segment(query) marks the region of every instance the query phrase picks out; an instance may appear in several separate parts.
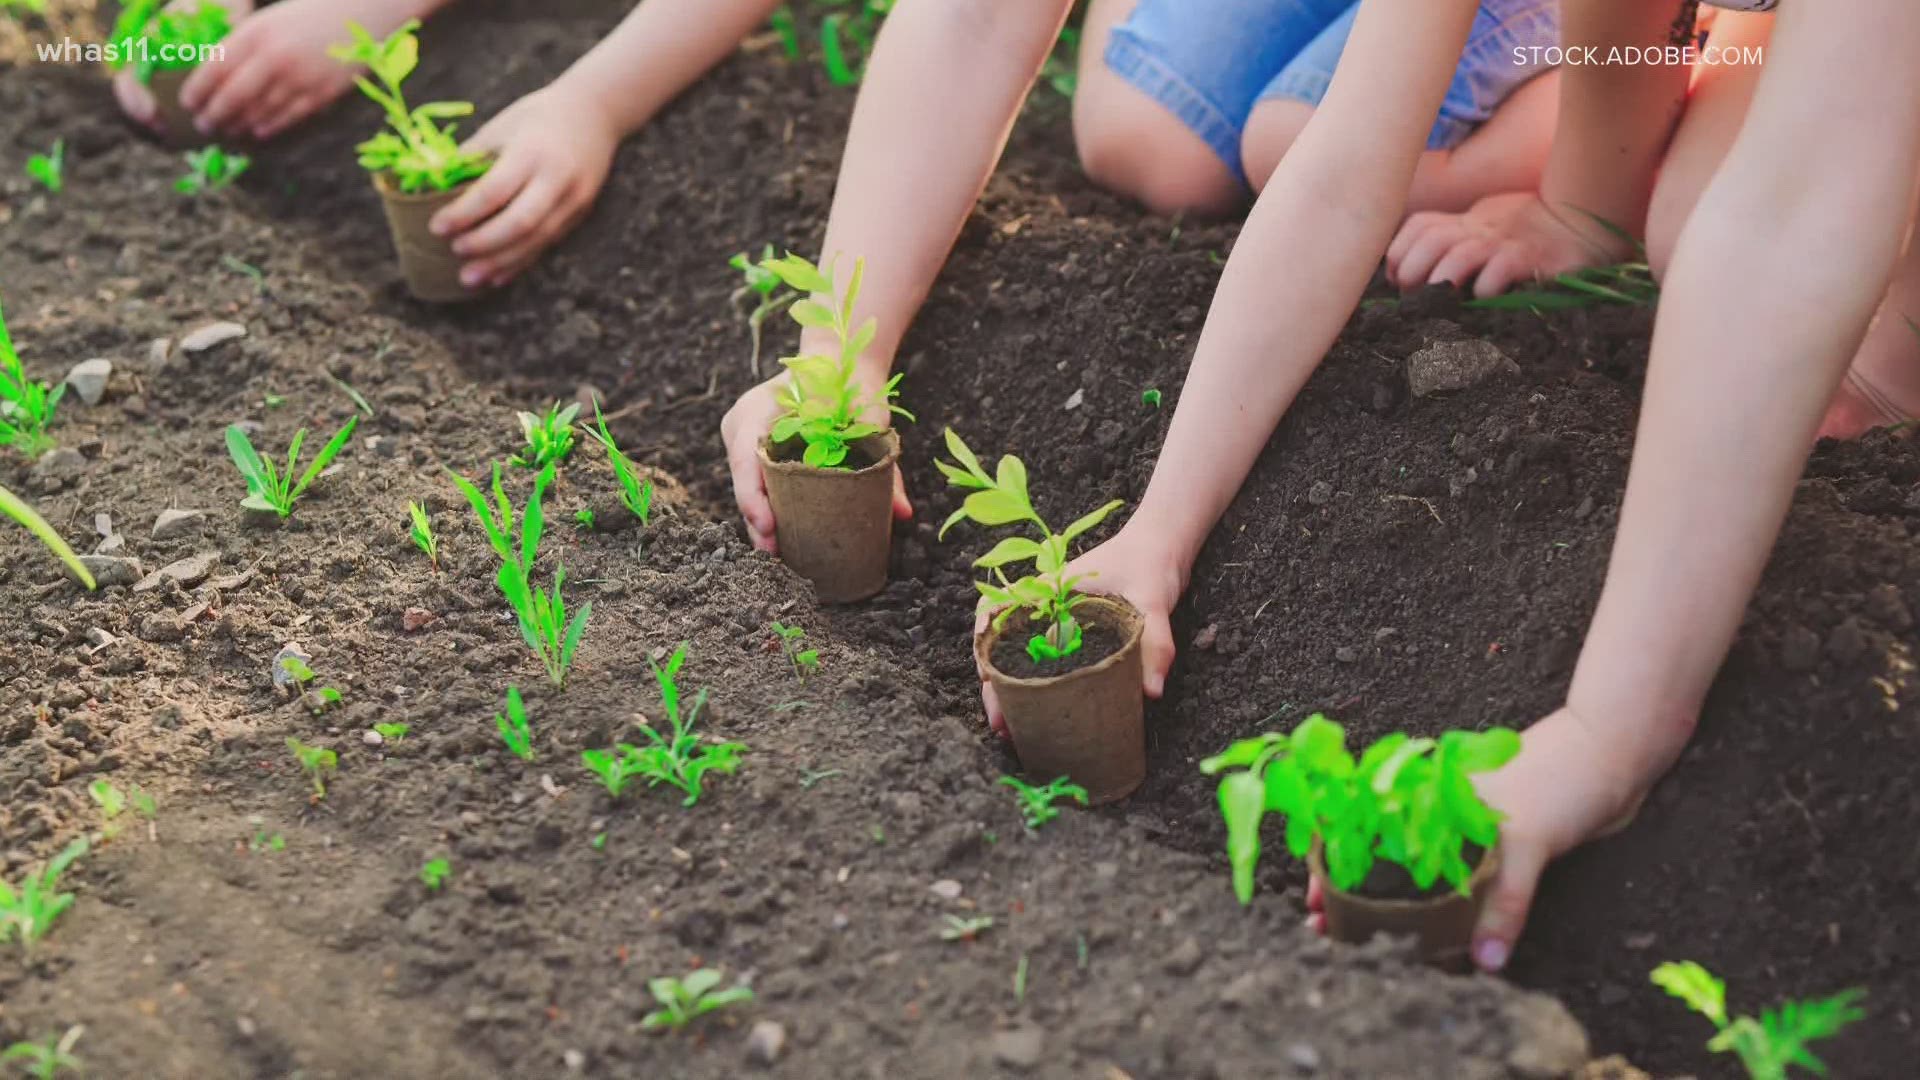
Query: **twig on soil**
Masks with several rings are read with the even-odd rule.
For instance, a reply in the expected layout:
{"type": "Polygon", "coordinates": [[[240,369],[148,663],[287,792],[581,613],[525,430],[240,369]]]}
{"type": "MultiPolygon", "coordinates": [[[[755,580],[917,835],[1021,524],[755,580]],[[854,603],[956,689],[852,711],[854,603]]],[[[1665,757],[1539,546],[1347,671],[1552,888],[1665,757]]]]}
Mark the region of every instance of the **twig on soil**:
{"type": "Polygon", "coordinates": [[[705,391],[700,394],[682,398],[674,401],[663,407],[662,412],[668,412],[677,409],[687,404],[709,400],[715,396],[720,378],[720,370],[717,365],[711,372],[709,383],[705,391]]]}
{"type": "Polygon", "coordinates": [[[1444,528],[1445,523],[1431,502],[1425,498],[1395,494],[1390,494],[1382,497],[1382,501],[1404,501],[1417,503],[1424,507],[1437,523],[1444,528]]]}

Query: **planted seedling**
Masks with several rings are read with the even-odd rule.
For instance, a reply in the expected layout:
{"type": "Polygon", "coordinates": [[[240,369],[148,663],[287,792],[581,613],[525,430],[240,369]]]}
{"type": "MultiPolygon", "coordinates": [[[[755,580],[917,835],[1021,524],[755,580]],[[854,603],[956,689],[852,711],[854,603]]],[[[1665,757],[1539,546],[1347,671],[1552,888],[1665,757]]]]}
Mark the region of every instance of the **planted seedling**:
{"type": "Polygon", "coordinates": [[[87,789],[89,797],[99,809],[102,823],[101,834],[102,839],[111,839],[119,834],[121,827],[117,820],[126,811],[127,795],[109,780],[103,777],[90,783],[87,789]]]}
{"type": "Polygon", "coordinates": [[[206,0],[189,10],[186,5],[168,5],[165,0],[132,0],[123,7],[109,35],[109,67],[130,69],[141,84],[150,84],[155,71],[192,68],[211,54],[211,47],[226,37],[234,26],[225,6],[206,0]]]}
{"type": "Polygon", "coordinates": [[[1036,830],[1057,817],[1060,812],[1053,804],[1064,797],[1073,800],[1084,806],[1089,802],[1088,793],[1084,787],[1072,783],[1064,775],[1043,786],[1035,786],[1010,776],[1002,776],[998,782],[1013,789],[1018,797],[1023,817],[1028,828],[1036,830]]]}
{"type": "Polygon", "coordinates": [[[495,462],[492,468],[492,503],[488,500],[475,485],[456,473],[448,473],[478,517],[493,549],[503,563],[518,563],[524,573],[531,571],[543,530],[542,497],[554,478],[553,469],[544,470],[537,475],[523,518],[518,521],[505,491],[500,464],[495,462]],[[517,524],[519,529],[519,545],[516,551],[514,532],[517,524]]]}
{"type": "Polygon", "coordinates": [[[1161,406],[1163,398],[1162,392],[1156,388],[1149,388],[1142,391],[1141,400],[1144,405],[1156,409],[1161,406]]]}
{"type": "Polygon", "coordinates": [[[184,153],[184,158],[189,171],[175,182],[175,189],[180,193],[194,196],[228,187],[250,168],[251,160],[247,155],[230,153],[215,145],[184,153]]]}
{"type": "Polygon", "coordinates": [[[618,798],[633,777],[645,777],[650,788],[665,783],[686,793],[682,805],[692,807],[701,797],[703,777],[710,772],[731,775],[739,765],[739,755],[747,749],[742,743],[706,743],[693,730],[708,693],[700,689],[683,718],[676,676],[686,657],[687,647],[683,642],[663,667],[649,659],[672,731],[666,736],[645,723],[638,726],[650,742],[645,748],[623,743],[612,750],[589,750],[582,753],[583,764],[600,778],[611,797],[618,798]]]}
{"type": "Polygon", "coordinates": [[[259,829],[249,843],[249,850],[255,853],[266,851],[271,852],[283,851],[286,845],[283,834],[277,833],[269,834],[263,829],[259,829]]]}
{"type": "Polygon", "coordinates": [[[745,985],[719,990],[723,975],[716,969],[698,969],[681,978],[662,977],[649,980],[649,990],[662,1007],[642,1018],[642,1028],[650,1031],[681,1030],[698,1017],[729,1005],[751,1001],[755,995],[745,985]]]}
{"type": "Polygon", "coordinates": [[[0,511],[29,531],[90,591],[97,587],[95,579],[78,557],[53,528],[34,510],[5,487],[0,487],[0,511]]]}
{"type": "Polygon", "coordinates": [[[63,139],[56,139],[49,152],[45,154],[35,153],[28,157],[24,171],[32,179],[40,184],[50,193],[60,193],[64,186],[65,143],[63,139]]]}
{"type": "Polygon", "coordinates": [[[651,480],[641,478],[629,458],[621,451],[608,430],[605,419],[596,400],[595,405],[595,426],[585,429],[587,435],[599,444],[606,452],[621,488],[620,503],[638,518],[643,526],[648,525],[654,493],[654,486],[651,480]]]}
{"type": "Polygon", "coordinates": [[[495,718],[497,731],[510,752],[524,761],[533,761],[534,753],[531,743],[531,732],[527,719],[521,694],[516,687],[510,686],[507,692],[505,714],[496,714],[495,718]]]}
{"type": "Polygon", "coordinates": [[[73,893],[60,893],[58,886],[61,875],[89,850],[89,841],[83,836],[72,841],[49,861],[39,874],[26,876],[17,887],[0,880],[0,944],[17,938],[25,954],[30,955],[35,944],[49,932],[53,924],[73,903],[73,893]]]}
{"type": "Polygon", "coordinates": [[[944,916],[945,924],[940,931],[940,937],[943,941],[950,942],[964,941],[973,942],[983,933],[995,925],[994,917],[988,916],[961,917],[949,914],[944,916]]]}
{"type": "Polygon", "coordinates": [[[729,265],[743,275],[743,284],[731,294],[730,301],[737,310],[750,299],[756,304],[745,316],[751,339],[750,371],[757,378],[760,373],[760,358],[762,350],[763,326],[767,319],[800,299],[800,294],[787,286],[779,276],[760,264],[775,259],[774,246],[768,243],[757,262],[745,252],[738,253],[729,260],[729,265]]]}
{"type": "Polygon", "coordinates": [[[424,886],[431,892],[439,891],[451,873],[449,861],[444,858],[436,858],[424,863],[419,872],[419,877],[424,886]]]}
{"type": "Polygon", "coordinates": [[[1866,1016],[1857,1003],[1866,996],[1864,989],[1854,988],[1821,1000],[1784,1002],[1779,1008],[1764,1010],[1758,1019],[1750,1016],[1728,1017],[1725,999],[1725,983],[1696,962],[1663,963],[1651,973],[1651,981],[1711,1021],[1719,1032],[1707,1045],[1711,1051],[1735,1053],[1751,1080],[1786,1080],[1790,1068],[1797,1066],[1822,1077],[1828,1073],[1825,1064],[1808,1049],[1809,1043],[1830,1037],[1866,1016]]]}
{"type": "Polygon", "coordinates": [[[433,531],[430,517],[426,509],[422,504],[409,501],[408,506],[410,521],[410,537],[415,546],[427,556],[435,572],[440,570],[439,546],[437,538],[433,531]]]}
{"type": "MultiPolygon", "coordinates": [[[[870,318],[856,328],[851,323],[864,272],[864,259],[859,259],[844,292],[837,291],[831,265],[824,271],[791,252],[785,258],[764,260],[760,265],[801,294],[826,294],[834,300],[830,306],[808,298],[795,301],[788,313],[804,328],[831,329],[838,344],[838,357],[816,354],[800,355],[781,359],[791,376],[776,394],[782,412],[770,429],[771,441],[777,445],[797,437],[805,441],[804,463],[816,469],[844,468],[850,444],[880,432],[882,427],[859,419],[867,403],[855,376],[856,361],[877,334],[877,321],[870,318]]],[[[883,386],[881,398],[888,411],[912,420],[912,414],[893,403],[902,375],[896,374],[883,386]]]]}
{"type": "Polygon", "coordinates": [[[783,652],[789,660],[798,679],[804,682],[807,677],[817,673],[820,665],[817,649],[802,649],[800,645],[805,635],[804,630],[796,626],[789,626],[774,620],[769,627],[777,637],[783,652]]]}
{"type": "Polygon", "coordinates": [[[542,497],[555,476],[555,467],[550,463],[539,473],[521,521],[518,551],[513,544],[514,513],[504,490],[500,467],[496,462],[493,472],[493,504],[472,484],[454,473],[453,479],[477,514],[502,565],[495,581],[515,613],[524,638],[555,686],[563,685],[591,614],[591,603],[584,604],[571,621],[568,617],[562,593],[565,577],[564,567],[557,568],[551,591],[532,585],[531,573],[544,527],[542,497]]]}
{"type": "Polygon", "coordinates": [[[4,311],[0,311],[0,447],[11,447],[32,461],[57,445],[46,433],[67,387],[64,382],[56,386],[29,380],[5,324],[4,311]]]}
{"type": "Polygon", "coordinates": [[[358,415],[352,417],[323,448],[304,472],[295,477],[306,428],[298,430],[291,442],[284,471],[278,469],[255,450],[245,430],[236,424],[226,428],[226,441],[230,454],[247,485],[248,494],[241,502],[242,507],[263,512],[272,512],[282,519],[289,517],[297,500],[331,463],[349,441],[359,421],[358,415]]]}
{"type": "Polygon", "coordinates": [[[521,411],[516,414],[526,445],[509,463],[531,469],[543,469],[549,465],[557,465],[570,455],[575,445],[574,421],[580,409],[578,402],[562,407],[557,403],[544,414],[521,411]]]}
{"type": "Polygon", "coordinates": [[[1378,858],[1403,867],[1423,893],[1441,881],[1466,896],[1473,867],[1465,860],[1468,843],[1487,851],[1497,843],[1502,815],[1484,802],[1473,788],[1470,775],[1499,768],[1519,751],[1519,737],[1508,729],[1494,728],[1482,733],[1448,732],[1435,739],[1393,733],[1372,744],[1356,762],[1346,749],[1342,726],[1315,713],[1288,734],[1270,733],[1235,743],[1223,753],[1200,763],[1203,774],[1221,776],[1217,796],[1227,829],[1227,850],[1236,894],[1242,904],[1250,903],[1261,846],[1259,825],[1268,812],[1286,816],[1286,847],[1297,859],[1306,857],[1316,836],[1321,840],[1331,887],[1349,893],[1364,883],[1378,858]]]}
{"type": "Polygon", "coordinates": [[[317,716],[343,701],[341,692],[331,686],[308,690],[309,685],[316,679],[315,674],[306,663],[297,656],[288,655],[281,658],[280,667],[293,680],[309,710],[317,716]]]}
{"type": "Polygon", "coordinates": [[[1117,499],[1085,515],[1057,535],[1036,512],[1029,497],[1026,466],[1012,454],[1001,457],[994,475],[989,476],[960,437],[949,427],[945,445],[959,465],[937,460],[936,464],[954,486],[973,491],[940,529],[940,538],[957,523],[967,521],[990,527],[1026,522],[1038,528],[1041,538],[1006,537],[973,565],[993,571],[994,582],[977,582],[982,612],[994,612],[994,625],[1001,628],[1015,611],[1026,610],[1031,621],[1047,628],[1029,640],[1026,651],[1035,664],[1061,660],[1081,649],[1085,633],[1072,611],[1088,598],[1076,587],[1087,575],[1067,575],[1068,545],[1124,504],[1117,499]],[[1007,565],[1032,561],[1037,573],[1010,582],[1003,571],[1007,565]]]}
{"type": "Polygon", "coordinates": [[[574,513],[574,521],[577,527],[587,531],[593,531],[595,524],[595,515],[591,507],[582,507],[574,513]]]}
{"type": "Polygon", "coordinates": [[[301,769],[313,783],[313,801],[317,803],[326,798],[325,778],[337,771],[338,762],[337,755],[333,750],[305,744],[295,738],[290,737],[285,741],[301,769]]]}
{"type": "Polygon", "coordinates": [[[55,1080],[62,1071],[70,1071],[77,1074],[83,1072],[82,1061],[71,1052],[84,1031],[84,1025],[73,1025],[58,1040],[50,1038],[43,1043],[17,1042],[0,1051],[0,1063],[14,1063],[34,1080],[55,1080]]]}
{"type": "Polygon", "coordinates": [[[418,20],[410,20],[382,41],[375,41],[362,25],[348,21],[347,28],[354,38],[350,45],[331,47],[328,54],[342,62],[365,66],[372,77],[356,76],[357,87],[384,110],[388,128],[357,146],[360,165],[369,172],[387,174],[401,192],[446,191],[484,174],[492,163],[488,155],[462,150],[452,120],[470,115],[475,109],[469,102],[435,102],[408,108],[401,86],[418,65],[418,20]]]}
{"type": "Polygon", "coordinates": [[[406,723],[396,722],[392,723],[374,723],[372,730],[381,737],[381,741],[397,743],[403,740],[410,731],[410,725],[406,723]]]}

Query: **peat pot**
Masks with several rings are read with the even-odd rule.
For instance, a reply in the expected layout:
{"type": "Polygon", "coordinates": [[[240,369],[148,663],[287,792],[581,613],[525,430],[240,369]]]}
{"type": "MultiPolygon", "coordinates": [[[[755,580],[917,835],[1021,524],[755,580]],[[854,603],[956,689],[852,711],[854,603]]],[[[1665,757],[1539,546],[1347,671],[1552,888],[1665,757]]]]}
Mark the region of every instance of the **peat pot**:
{"type": "Polygon", "coordinates": [[[161,138],[168,147],[176,149],[194,149],[208,144],[210,140],[194,126],[193,115],[180,104],[179,95],[181,87],[196,68],[181,68],[157,69],[152,72],[148,85],[156,106],[156,117],[161,127],[161,138]]]}
{"type": "Polygon", "coordinates": [[[1422,960],[1449,970],[1462,971],[1468,968],[1472,934],[1499,869],[1500,853],[1498,845],[1483,854],[1469,879],[1470,895],[1461,895],[1441,880],[1433,891],[1410,899],[1397,895],[1414,889],[1401,867],[1380,860],[1371,875],[1354,893],[1333,889],[1326,871],[1321,842],[1316,839],[1309,854],[1309,868],[1327,884],[1325,891],[1325,918],[1328,935],[1339,941],[1360,945],[1380,933],[1414,937],[1422,960]],[[1384,878],[1398,877],[1405,888],[1391,888],[1393,899],[1366,894],[1384,878]]]}
{"type": "Polygon", "coordinates": [[[887,581],[892,528],[893,471],[900,454],[899,434],[889,429],[850,444],[846,468],[825,469],[808,466],[799,459],[804,444],[797,438],[776,447],[764,436],[758,448],[776,524],[776,540],[781,560],[813,584],[819,601],[833,604],[863,600],[883,590],[887,581]]]}
{"type": "Polygon", "coordinates": [[[1075,609],[1088,643],[1068,661],[1081,664],[1058,675],[1042,675],[1026,658],[1024,643],[1035,631],[1024,612],[1015,613],[1000,630],[990,626],[974,638],[978,666],[994,688],[1023,769],[1034,781],[1044,783],[1064,775],[1087,790],[1091,805],[1110,803],[1129,796],[1145,779],[1145,750],[1141,642],[1144,619],[1131,604],[1119,598],[1093,595],[1075,609]]]}
{"type": "Polygon", "coordinates": [[[473,299],[479,292],[463,286],[459,279],[460,259],[454,254],[449,241],[432,233],[429,228],[430,218],[466,190],[471,181],[448,190],[407,193],[400,190],[385,173],[375,173],[372,181],[382,200],[403,279],[412,295],[419,300],[437,303],[459,302],[473,299]]]}

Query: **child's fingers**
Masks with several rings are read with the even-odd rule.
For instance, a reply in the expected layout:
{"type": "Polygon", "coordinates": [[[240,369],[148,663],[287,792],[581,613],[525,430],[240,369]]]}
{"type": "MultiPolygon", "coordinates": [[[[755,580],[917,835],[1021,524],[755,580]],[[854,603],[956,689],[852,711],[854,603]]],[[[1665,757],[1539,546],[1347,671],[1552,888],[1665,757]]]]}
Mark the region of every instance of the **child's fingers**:
{"type": "MultiPolygon", "coordinates": [[[[444,237],[466,233],[477,224],[490,218],[513,200],[526,185],[533,172],[533,162],[509,154],[500,159],[463,194],[435,215],[429,225],[434,234],[444,237]]],[[[457,240],[454,246],[456,253],[466,255],[457,240]]]]}
{"type": "Polygon", "coordinates": [[[273,76],[272,65],[258,62],[243,63],[235,71],[228,75],[204,105],[194,110],[196,129],[207,135],[229,129],[253,104],[267,93],[273,76]]]}
{"type": "Polygon", "coordinates": [[[997,695],[991,683],[983,679],[981,687],[983,706],[987,716],[990,728],[996,735],[1006,739],[1009,735],[1004,714],[997,699],[997,695]]]}
{"type": "Polygon", "coordinates": [[[535,175],[504,209],[458,238],[453,245],[454,252],[464,259],[488,258],[500,255],[541,234],[545,224],[563,218],[561,203],[565,190],[562,184],[543,175],[535,175]]]}
{"type": "Polygon", "coordinates": [[[893,497],[892,508],[894,518],[900,520],[911,520],[913,516],[913,509],[905,488],[903,474],[896,465],[893,475],[893,497]]]}
{"type": "Polygon", "coordinates": [[[1482,238],[1468,238],[1453,246],[1432,270],[1426,282],[1431,285],[1443,284],[1464,285],[1470,281],[1476,272],[1482,269],[1495,250],[1495,242],[1482,238]]]}
{"type": "Polygon", "coordinates": [[[1445,217],[1441,212],[1424,211],[1411,215],[1396,234],[1385,256],[1389,281],[1397,286],[1401,283],[1400,268],[1407,254],[1434,225],[1445,217]]]}
{"type": "Polygon", "coordinates": [[[300,93],[285,103],[263,120],[256,123],[253,134],[255,139],[264,141],[275,137],[289,128],[305,120],[321,107],[323,100],[320,95],[311,93],[300,93]]]}
{"type": "Polygon", "coordinates": [[[182,83],[179,93],[179,103],[190,113],[197,113],[201,107],[212,98],[236,68],[236,63],[202,63],[195,68],[182,83]]]}
{"type": "Polygon", "coordinates": [[[235,131],[251,135],[257,133],[269,119],[277,116],[302,93],[300,87],[285,81],[279,81],[272,84],[256,100],[252,102],[232,121],[231,128],[235,131]]]}
{"type": "Polygon", "coordinates": [[[1403,290],[1415,289],[1429,282],[1433,270],[1458,240],[1458,234],[1451,228],[1436,227],[1425,232],[1406,253],[1401,263],[1397,277],[1398,286],[1403,290]]]}
{"type": "Polygon", "coordinates": [[[1310,876],[1306,899],[1306,906],[1309,912],[1317,914],[1324,911],[1325,901],[1325,882],[1318,874],[1310,876]]]}
{"type": "Polygon", "coordinates": [[[156,126],[157,106],[152,93],[134,77],[130,71],[122,71],[113,79],[113,88],[116,99],[125,114],[135,122],[151,128],[156,126]]]}
{"type": "Polygon", "coordinates": [[[774,517],[766,493],[764,476],[758,457],[757,441],[746,432],[728,440],[729,465],[737,506],[747,527],[750,541],[756,549],[777,554],[774,517]]]}
{"type": "Polygon", "coordinates": [[[1148,611],[1142,639],[1143,690],[1149,699],[1159,700],[1164,692],[1166,678],[1176,654],[1169,621],[1165,613],[1148,611]]]}
{"type": "Polygon", "coordinates": [[[1478,298],[1489,298],[1501,295],[1520,282],[1530,280],[1536,276],[1527,266],[1524,255],[1515,247],[1509,245],[1502,247],[1491,256],[1475,284],[1474,293],[1478,298]]]}
{"type": "Polygon", "coordinates": [[[1474,963],[1484,971],[1497,972],[1505,966],[1526,923],[1538,881],[1546,862],[1546,852],[1539,844],[1528,842],[1503,843],[1499,872],[1473,935],[1472,956],[1474,963]]]}

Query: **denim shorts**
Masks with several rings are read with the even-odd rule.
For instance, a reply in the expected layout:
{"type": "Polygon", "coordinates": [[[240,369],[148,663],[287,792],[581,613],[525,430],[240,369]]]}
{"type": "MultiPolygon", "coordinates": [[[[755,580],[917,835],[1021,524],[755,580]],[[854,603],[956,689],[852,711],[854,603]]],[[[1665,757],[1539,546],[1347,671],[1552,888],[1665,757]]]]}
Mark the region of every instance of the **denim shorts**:
{"type": "MultiPolygon", "coordinates": [[[[1130,17],[1113,31],[1103,60],[1111,70],[1171,111],[1213,149],[1243,182],[1241,136],[1256,103],[1273,99],[1291,99],[1318,106],[1327,91],[1358,11],[1357,0],[1140,0],[1130,17]]],[[[1449,149],[1459,144],[1517,88],[1548,67],[1522,58],[1540,55],[1527,47],[1560,45],[1559,0],[1482,0],[1469,39],[1427,144],[1429,149],[1449,149]]]]}

